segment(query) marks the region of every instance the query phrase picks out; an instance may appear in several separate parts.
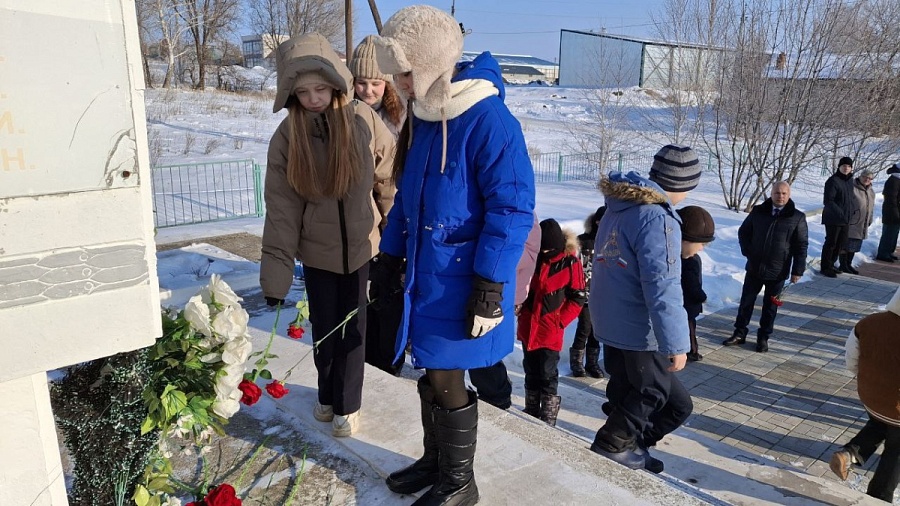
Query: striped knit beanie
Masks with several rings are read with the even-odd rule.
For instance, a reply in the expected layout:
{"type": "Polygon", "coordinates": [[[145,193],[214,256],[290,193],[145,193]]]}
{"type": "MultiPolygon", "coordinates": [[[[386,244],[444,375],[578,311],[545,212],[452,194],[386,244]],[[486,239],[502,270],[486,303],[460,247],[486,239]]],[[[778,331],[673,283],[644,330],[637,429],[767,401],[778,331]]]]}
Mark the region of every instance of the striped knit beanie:
{"type": "Polygon", "coordinates": [[[650,180],[658,184],[663,190],[673,192],[686,192],[692,190],[699,184],[701,169],[698,158],[690,147],[670,144],[660,149],[654,157],[649,176],[650,180]]]}
{"type": "Polygon", "coordinates": [[[386,75],[380,71],[377,63],[375,49],[375,35],[369,35],[363,39],[356,48],[348,65],[351,72],[355,78],[371,79],[390,80],[391,76],[386,75]]]}

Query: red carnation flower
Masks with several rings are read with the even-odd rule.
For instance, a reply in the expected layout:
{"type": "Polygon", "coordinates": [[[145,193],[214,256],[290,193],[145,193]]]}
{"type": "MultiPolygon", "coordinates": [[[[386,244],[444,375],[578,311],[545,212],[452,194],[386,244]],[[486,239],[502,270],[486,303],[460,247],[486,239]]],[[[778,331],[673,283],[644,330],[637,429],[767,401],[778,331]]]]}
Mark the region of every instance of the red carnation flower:
{"type": "Polygon", "coordinates": [[[261,389],[254,383],[244,378],[238,386],[238,388],[243,394],[240,400],[243,403],[249,406],[255,404],[259,399],[261,395],[261,389]]]}
{"type": "Polygon", "coordinates": [[[273,381],[266,385],[265,389],[272,397],[277,399],[282,397],[289,393],[289,389],[285,388],[283,382],[277,381],[273,381]]]}
{"type": "Polygon", "coordinates": [[[242,506],[242,501],[236,497],[236,491],[230,484],[223,484],[216,487],[212,488],[204,499],[205,506],[242,506]]]}
{"type": "Polygon", "coordinates": [[[774,295],[770,297],[771,302],[778,307],[780,307],[783,305],[783,301],[781,300],[779,296],[774,295]]]}
{"type": "Polygon", "coordinates": [[[287,332],[288,336],[293,339],[300,339],[303,337],[305,330],[302,326],[297,325],[293,322],[289,327],[287,332]]]}

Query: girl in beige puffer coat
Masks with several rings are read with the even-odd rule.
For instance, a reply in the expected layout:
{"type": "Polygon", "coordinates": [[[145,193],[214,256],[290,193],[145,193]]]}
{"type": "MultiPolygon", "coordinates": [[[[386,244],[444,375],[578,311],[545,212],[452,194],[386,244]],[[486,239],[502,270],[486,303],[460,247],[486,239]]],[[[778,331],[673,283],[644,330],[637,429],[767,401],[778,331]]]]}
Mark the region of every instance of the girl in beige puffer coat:
{"type": "Polygon", "coordinates": [[[323,340],[313,358],[318,372],[318,400],[313,411],[316,420],[332,422],[334,436],[350,436],[359,425],[365,348],[368,263],[377,251],[381,230],[395,193],[390,177],[395,139],[375,112],[368,105],[350,99],[352,75],[324,37],[315,33],[295,37],[281,44],[276,51],[278,86],[273,112],[288,108],[288,115],[273,135],[269,148],[265,185],[266,214],[259,281],[269,306],[282,305],[292,283],[295,259],[303,261],[313,339],[319,341],[356,309],[359,315],[350,320],[342,334],[323,340]]]}

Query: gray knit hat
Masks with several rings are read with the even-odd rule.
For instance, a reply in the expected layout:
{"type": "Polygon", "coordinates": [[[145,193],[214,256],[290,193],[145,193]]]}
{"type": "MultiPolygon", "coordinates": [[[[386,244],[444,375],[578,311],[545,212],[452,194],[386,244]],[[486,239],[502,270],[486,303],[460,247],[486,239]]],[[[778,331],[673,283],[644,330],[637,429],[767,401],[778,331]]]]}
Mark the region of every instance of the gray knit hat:
{"type": "Polygon", "coordinates": [[[701,169],[698,158],[693,150],[687,146],[669,144],[660,149],[654,157],[649,176],[650,180],[658,184],[663,190],[673,192],[686,192],[692,190],[699,184],[701,169]]]}
{"type": "Polygon", "coordinates": [[[390,80],[390,76],[385,74],[380,71],[377,63],[375,49],[375,35],[369,35],[363,39],[354,51],[353,56],[348,65],[349,69],[355,78],[390,80]]]}

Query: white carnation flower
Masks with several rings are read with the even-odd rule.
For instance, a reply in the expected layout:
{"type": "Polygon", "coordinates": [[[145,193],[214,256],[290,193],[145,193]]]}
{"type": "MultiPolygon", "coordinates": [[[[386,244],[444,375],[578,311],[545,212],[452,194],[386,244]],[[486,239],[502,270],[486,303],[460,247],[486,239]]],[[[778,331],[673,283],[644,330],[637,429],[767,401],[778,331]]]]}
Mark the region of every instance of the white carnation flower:
{"type": "Polygon", "coordinates": [[[186,320],[190,323],[193,328],[205,336],[212,337],[212,330],[209,323],[210,315],[208,306],[203,302],[201,295],[196,295],[189,300],[185,307],[184,314],[186,320]]]}
{"type": "Polygon", "coordinates": [[[204,355],[200,357],[201,362],[206,363],[214,363],[219,362],[222,358],[222,354],[218,352],[213,351],[204,355]]]}
{"type": "Polygon", "coordinates": [[[242,301],[242,297],[237,296],[228,284],[222,280],[220,275],[212,273],[209,285],[200,292],[203,297],[204,302],[211,303],[213,300],[219,304],[230,307],[239,306],[239,302],[242,301]]]}
{"type": "Polygon", "coordinates": [[[222,351],[222,361],[229,365],[242,365],[247,361],[252,350],[252,343],[247,339],[243,337],[238,337],[224,344],[222,351]]]}
{"type": "Polygon", "coordinates": [[[167,497],[166,501],[161,504],[161,506],[182,506],[182,504],[181,500],[176,497],[171,496],[167,496],[167,497]]]}
{"type": "Polygon", "coordinates": [[[245,310],[239,307],[231,307],[230,305],[214,316],[212,326],[213,330],[226,341],[240,336],[244,336],[247,332],[247,327],[249,320],[249,315],[245,310]]]}
{"type": "Polygon", "coordinates": [[[227,419],[233,416],[240,408],[240,404],[237,400],[229,399],[218,399],[212,403],[212,411],[221,417],[227,419]]]}

